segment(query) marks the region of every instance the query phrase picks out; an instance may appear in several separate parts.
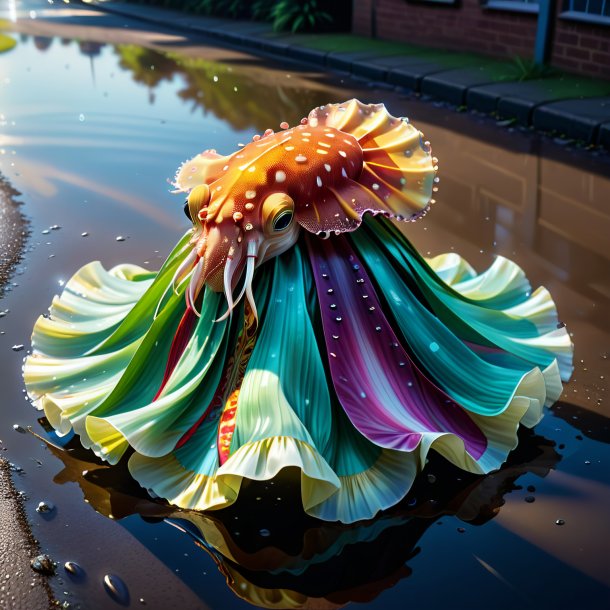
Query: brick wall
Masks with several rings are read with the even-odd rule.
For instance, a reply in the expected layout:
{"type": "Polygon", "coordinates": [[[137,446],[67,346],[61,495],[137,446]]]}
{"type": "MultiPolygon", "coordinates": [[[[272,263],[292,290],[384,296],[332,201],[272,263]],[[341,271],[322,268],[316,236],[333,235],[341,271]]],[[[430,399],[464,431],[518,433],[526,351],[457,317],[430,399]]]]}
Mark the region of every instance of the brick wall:
{"type": "MultiPolygon", "coordinates": [[[[377,36],[381,38],[429,45],[441,48],[481,52],[493,56],[531,55],[533,51],[536,23],[536,17],[529,14],[482,9],[479,0],[461,0],[459,7],[431,5],[420,3],[409,3],[404,0],[377,0],[377,36]]],[[[370,35],[371,0],[354,0],[353,21],[353,31],[359,34],[370,35]]]]}
{"type": "MultiPolygon", "coordinates": [[[[533,57],[537,20],[537,16],[533,14],[486,9],[481,6],[480,0],[461,0],[457,6],[438,6],[419,3],[410,3],[405,0],[377,0],[377,34],[379,38],[426,45],[446,49],[477,52],[494,57],[512,58],[517,55],[529,58],[533,57]]],[[[610,78],[610,26],[557,19],[552,57],[553,65],[583,74],[610,78]]],[[[371,0],[353,0],[353,32],[362,35],[371,35],[371,0]]],[[[558,13],[562,2],[557,0],[556,9],[558,13]]]]}
{"type": "Polygon", "coordinates": [[[610,79],[610,26],[596,25],[592,23],[585,23],[557,18],[551,63],[556,66],[574,72],[610,79]]]}

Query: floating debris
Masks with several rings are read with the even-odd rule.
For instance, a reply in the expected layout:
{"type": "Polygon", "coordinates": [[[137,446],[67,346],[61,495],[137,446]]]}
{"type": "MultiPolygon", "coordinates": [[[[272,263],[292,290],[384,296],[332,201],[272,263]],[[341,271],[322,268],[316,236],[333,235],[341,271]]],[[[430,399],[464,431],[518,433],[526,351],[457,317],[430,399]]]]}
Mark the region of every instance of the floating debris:
{"type": "Polygon", "coordinates": [[[115,241],[120,242],[126,241],[125,240],[126,238],[124,236],[120,235],[115,238],[115,241]]]}
{"type": "Polygon", "coordinates": [[[40,501],[36,509],[36,512],[41,513],[49,513],[53,511],[55,507],[53,503],[49,501],[40,501]]]}
{"type": "Polygon", "coordinates": [[[466,529],[462,527],[458,527],[457,530],[458,533],[465,533],[466,529]]]}
{"type": "Polygon", "coordinates": [[[31,560],[30,564],[33,570],[41,574],[48,575],[53,575],[55,572],[55,564],[47,554],[41,554],[31,560]]]}
{"type": "Polygon", "coordinates": [[[89,233],[86,231],[85,231],[81,233],[81,237],[85,237],[89,236],[89,233]]]}
{"type": "Polygon", "coordinates": [[[18,424],[14,424],[13,426],[13,430],[19,433],[24,434],[28,431],[20,425],[18,424]]]}
{"type": "Polygon", "coordinates": [[[525,502],[530,503],[534,503],[535,501],[535,497],[530,495],[524,498],[525,502]]]}
{"type": "Polygon", "coordinates": [[[265,528],[259,530],[259,534],[263,537],[269,537],[271,534],[270,530],[269,530],[265,528]]]}
{"type": "Polygon", "coordinates": [[[555,524],[559,526],[563,526],[565,524],[565,520],[561,519],[557,519],[555,522],[555,524]]]}
{"type": "Polygon", "coordinates": [[[16,352],[21,351],[23,350],[25,346],[22,344],[14,344],[11,349],[16,352]]]}
{"type": "Polygon", "coordinates": [[[61,229],[61,226],[56,224],[55,224],[51,226],[50,225],[50,229],[54,231],[61,229]]]}
{"type": "Polygon", "coordinates": [[[125,584],[118,576],[111,574],[106,574],[103,579],[104,587],[111,597],[120,603],[127,605],[129,602],[129,592],[125,584]]]}

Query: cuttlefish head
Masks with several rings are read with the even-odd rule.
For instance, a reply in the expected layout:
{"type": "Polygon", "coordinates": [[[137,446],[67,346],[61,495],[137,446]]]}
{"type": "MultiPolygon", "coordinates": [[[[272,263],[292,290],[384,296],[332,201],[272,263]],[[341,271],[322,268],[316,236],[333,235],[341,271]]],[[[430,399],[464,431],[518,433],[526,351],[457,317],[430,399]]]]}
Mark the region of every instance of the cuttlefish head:
{"type": "Polygon", "coordinates": [[[251,189],[241,190],[237,184],[233,196],[215,201],[207,184],[197,186],[189,193],[184,210],[194,223],[194,230],[191,242],[196,261],[192,281],[197,293],[204,284],[214,291],[224,292],[227,300],[229,314],[244,292],[253,308],[252,283],[255,268],[267,260],[289,249],[298,239],[300,226],[295,220],[295,202],[289,194],[280,190],[272,190],[266,193],[263,198],[255,202],[255,192],[251,189]],[[239,297],[234,301],[233,293],[245,270],[244,283],[239,297]]]}
{"type": "Polygon", "coordinates": [[[269,130],[232,155],[222,156],[211,149],[184,163],[178,171],[174,183],[179,191],[188,193],[185,210],[193,225],[190,254],[175,274],[179,281],[190,276],[187,300],[193,305],[203,286],[225,293],[228,305],[227,316],[244,293],[255,312],[252,288],[255,267],[295,245],[301,229],[325,238],[357,229],[365,213],[380,214],[401,220],[414,220],[425,212],[430,202],[436,167],[428,142],[424,142],[422,134],[406,121],[390,116],[383,105],[365,105],[354,99],[344,103],[324,106],[315,109],[293,129],[283,122],[282,131],[275,133],[269,130]],[[244,280],[237,300],[232,295],[243,276],[244,280]]]}

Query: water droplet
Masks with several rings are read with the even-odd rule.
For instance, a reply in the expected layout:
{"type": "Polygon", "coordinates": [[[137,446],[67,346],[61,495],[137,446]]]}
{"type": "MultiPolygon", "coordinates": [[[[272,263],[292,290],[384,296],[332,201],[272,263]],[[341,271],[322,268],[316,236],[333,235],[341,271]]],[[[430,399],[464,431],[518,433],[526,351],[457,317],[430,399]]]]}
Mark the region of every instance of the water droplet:
{"type": "Polygon", "coordinates": [[[21,351],[24,349],[24,345],[22,344],[14,344],[11,349],[16,352],[21,351]]]}
{"type": "Polygon", "coordinates": [[[129,593],[125,584],[118,576],[111,574],[106,574],[103,579],[103,583],[104,587],[110,596],[120,603],[127,605],[129,602],[129,593]]]}
{"type": "Polygon", "coordinates": [[[334,309],[333,310],[337,308],[337,305],[334,303],[333,303],[329,305],[330,309],[334,309]]]}
{"type": "Polygon", "coordinates": [[[436,482],[436,476],[432,474],[428,474],[427,477],[428,482],[432,484],[436,482]]]}
{"type": "Polygon", "coordinates": [[[535,497],[530,495],[529,495],[524,498],[525,502],[530,503],[536,502],[535,501],[535,497]]]}
{"type": "Polygon", "coordinates": [[[340,322],[342,321],[342,317],[339,316],[335,318],[336,322],[340,322]]]}
{"type": "Polygon", "coordinates": [[[439,349],[439,345],[435,342],[431,342],[429,347],[432,352],[437,352],[439,349]]]}
{"type": "Polygon", "coordinates": [[[78,119],[80,122],[84,122],[85,120],[85,115],[82,113],[80,113],[78,119]]]}
{"type": "Polygon", "coordinates": [[[55,507],[54,506],[52,502],[48,501],[40,501],[37,507],[36,508],[36,512],[41,513],[49,513],[53,511],[55,507]]]}
{"type": "Polygon", "coordinates": [[[89,233],[86,231],[81,233],[81,237],[85,237],[89,236],[89,233]]]}
{"type": "Polygon", "coordinates": [[[120,235],[115,238],[115,241],[120,242],[126,241],[125,240],[126,238],[124,236],[120,235]]]}
{"type": "Polygon", "coordinates": [[[66,561],[64,564],[65,571],[74,576],[84,575],[84,571],[80,565],[75,562],[70,561],[66,561]]]}
{"type": "Polygon", "coordinates": [[[555,522],[555,524],[559,526],[563,526],[565,524],[565,520],[561,519],[557,519],[555,522]]]}
{"type": "Polygon", "coordinates": [[[334,292],[335,291],[331,288],[330,288],[328,289],[327,290],[327,294],[333,294],[334,292]]]}
{"type": "Polygon", "coordinates": [[[295,159],[296,163],[303,164],[307,162],[307,157],[306,157],[303,155],[298,155],[295,159]]]}
{"type": "Polygon", "coordinates": [[[275,174],[275,178],[276,182],[281,183],[285,181],[286,179],[286,174],[284,171],[278,170],[275,174]]]}
{"type": "Polygon", "coordinates": [[[379,326],[376,326],[375,329],[376,332],[381,332],[382,330],[383,329],[379,326]]]}
{"type": "Polygon", "coordinates": [[[465,533],[466,529],[462,527],[458,527],[457,530],[458,533],[465,533]]]}
{"type": "Polygon", "coordinates": [[[13,430],[19,433],[24,434],[28,431],[20,425],[16,424],[14,425],[13,426],[13,430]]]}

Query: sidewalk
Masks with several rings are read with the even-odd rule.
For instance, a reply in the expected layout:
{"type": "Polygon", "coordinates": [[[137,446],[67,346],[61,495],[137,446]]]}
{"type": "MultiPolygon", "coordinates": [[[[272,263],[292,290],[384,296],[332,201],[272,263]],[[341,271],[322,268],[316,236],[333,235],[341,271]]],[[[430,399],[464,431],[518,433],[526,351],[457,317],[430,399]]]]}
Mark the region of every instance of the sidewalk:
{"type": "Polygon", "coordinates": [[[311,63],[320,68],[349,73],[356,77],[382,83],[451,103],[462,109],[475,110],[587,145],[598,145],[610,150],[610,82],[563,74],[519,81],[519,70],[513,62],[496,60],[472,54],[425,48],[396,42],[371,39],[349,34],[278,34],[266,23],[199,16],[171,10],[107,0],[90,0],[97,8],[155,24],[177,28],[244,47],[255,52],[259,51],[311,63]]]}

